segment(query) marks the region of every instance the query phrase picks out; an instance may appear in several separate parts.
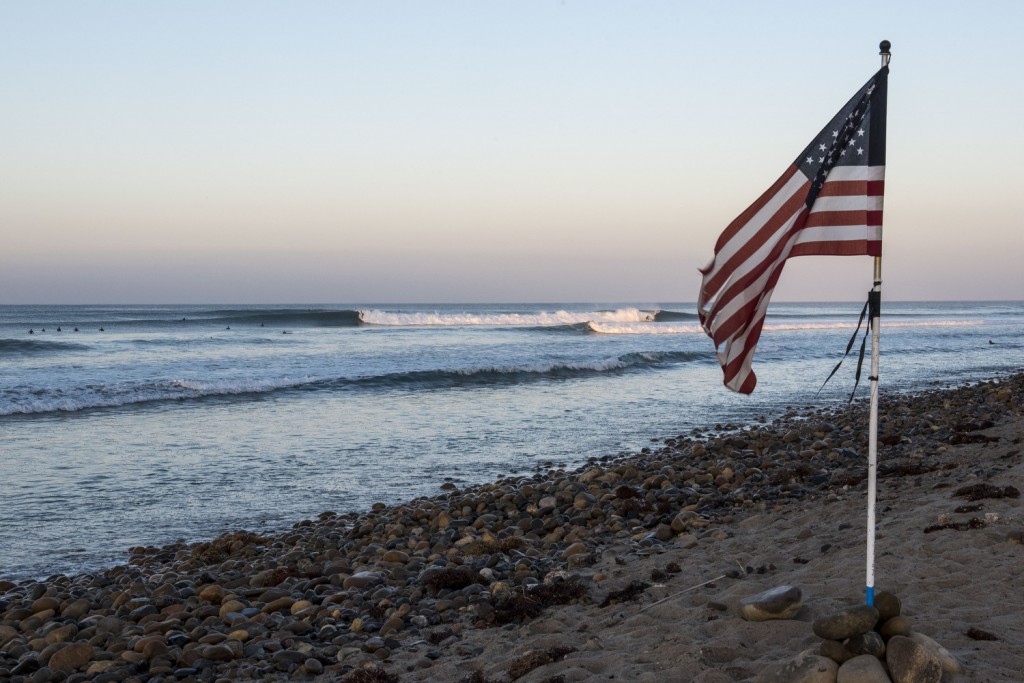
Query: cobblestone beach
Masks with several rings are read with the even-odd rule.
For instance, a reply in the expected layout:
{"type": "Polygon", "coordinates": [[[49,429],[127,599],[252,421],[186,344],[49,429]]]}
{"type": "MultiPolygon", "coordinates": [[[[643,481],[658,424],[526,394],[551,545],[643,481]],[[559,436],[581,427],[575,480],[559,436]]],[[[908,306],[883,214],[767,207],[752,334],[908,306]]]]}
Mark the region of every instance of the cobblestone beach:
{"type": "MultiPolygon", "coordinates": [[[[548,464],[534,473],[461,489],[447,483],[437,496],[345,515],[327,511],[272,537],[241,530],[204,543],[132,548],[125,564],[93,573],[17,582],[0,580],[0,679],[21,682],[234,681],[238,680],[542,682],[610,680],[719,682],[749,680],[816,643],[811,621],[863,599],[867,402],[832,410],[796,410],[746,426],[722,424],[656,439],[639,453],[593,459],[573,472],[548,464]],[[740,600],[783,583],[801,586],[805,602],[791,618],[758,622],[740,616],[740,600]]],[[[942,681],[1019,681],[1024,601],[1012,585],[1024,557],[1024,520],[1020,515],[1024,374],[971,385],[883,399],[880,411],[878,584],[901,595],[907,620],[950,651],[961,666],[942,681]]]]}

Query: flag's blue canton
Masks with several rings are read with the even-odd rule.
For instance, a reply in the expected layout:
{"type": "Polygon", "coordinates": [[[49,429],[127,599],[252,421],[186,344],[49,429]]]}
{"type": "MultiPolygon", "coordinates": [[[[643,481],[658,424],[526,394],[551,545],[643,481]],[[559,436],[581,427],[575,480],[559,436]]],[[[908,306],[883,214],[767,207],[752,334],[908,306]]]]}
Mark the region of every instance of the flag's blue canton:
{"type": "Polygon", "coordinates": [[[812,180],[812,186],[806,201],[807,206],[812,206],[828,175],[835,166],[867,166],[872,159],[870,140],[871,123],[870,119],[872,96],[879,84],[872,78],[836,115],[794,162],[807,177],[812,180]]]}

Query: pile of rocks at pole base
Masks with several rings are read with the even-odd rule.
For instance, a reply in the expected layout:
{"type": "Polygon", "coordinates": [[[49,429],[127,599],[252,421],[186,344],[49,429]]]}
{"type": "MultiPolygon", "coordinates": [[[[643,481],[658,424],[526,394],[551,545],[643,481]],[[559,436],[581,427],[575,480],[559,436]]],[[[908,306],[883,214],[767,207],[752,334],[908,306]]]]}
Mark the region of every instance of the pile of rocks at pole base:
{"type": "MultiPolygon", "coordinates": [[[[961,671],[960,665],[947,650],[928,636],[914,631],[910,621],[901,614],[901,601],[893,594],[885,591],[877,593],[873,606],[862,605],[848,608],[820,617],[812,623],[813,632],[823,640],[819,647],[804,651],[789,660],[771,665],[758,675],[755,683],[940,683],[945,672],[956,673],[961,671]]],[[[793,618],[803,605],[799,587],[781,586],[743,600],[740,606],[740,615],[751,622],[793,618]]]]}

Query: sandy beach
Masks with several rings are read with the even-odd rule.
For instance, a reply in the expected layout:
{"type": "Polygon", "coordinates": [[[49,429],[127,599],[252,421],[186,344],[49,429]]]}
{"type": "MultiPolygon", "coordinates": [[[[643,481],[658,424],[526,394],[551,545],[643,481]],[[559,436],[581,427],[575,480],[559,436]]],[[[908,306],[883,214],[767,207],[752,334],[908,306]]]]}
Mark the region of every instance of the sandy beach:
{"type": "MultiPolygon", "coordinates": [[[[654,439],[648,449],[628,457],[595,459],[575,471],[539,470],[533,477],[516,477],[356,514],[325,513],[274,537],[238,532],[207,543],[131,549],[125,565],[89,574],[20,582],[0,581],[0,681],[229,681],[236,680],[558,682],[599,680],[724,682],[771,679],[772,667],[823,644],[811,625],[822,617],[864,602],[866,406],[834,411],[797,411],[745,428],[727,425],[654,439]],[[802,597],[792,618],[752,621],[741,616],[741,600],[781,585],[798,587],[802,597]]],[[[956,661],[942,681],[1021,681],[1024,668],[1024,600],[1019,589],[1024,532],[1021,505],[1024,376],[882,400],[876,586],[897,595],[912,629],[941,643],[956,661]]]]}

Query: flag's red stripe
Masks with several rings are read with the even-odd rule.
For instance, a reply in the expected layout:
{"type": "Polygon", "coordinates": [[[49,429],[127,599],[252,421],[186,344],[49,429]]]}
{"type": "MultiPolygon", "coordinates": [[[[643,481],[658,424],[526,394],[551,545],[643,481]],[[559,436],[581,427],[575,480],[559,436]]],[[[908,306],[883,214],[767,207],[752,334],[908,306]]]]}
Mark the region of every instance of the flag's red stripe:
{"type": "Polygon", "coordinates": [[[881,211],[873,211],[858,210],[854,211],[831,211],[813,212],[809,216],[805,227],[841,227],[874,226],[881,225],[881,211]]]}
{"type": "MultiPolygon", "coordinates": [[[[778,231],[799,209],[806,199],[807,192],[810,186],[810,182],[805,182],[793,194],[775,213],[771,215],[750,239],[725,263],[720,265],[716,264],[718,272],[705,283],[702,288],[706,296],[713,296],[739,268],[743,264],[766,243],[773,238],[778,231]]],[[[721,248],[719,246],[716,250],[716,257],[721,248]]],[[[793,174],[784,174],[790,177],[793,174]]]]}
{"type": "MultiPolygon", "coordinates": [[[[718,297],[708,316],[713,321],[719,312],[737,297],[745,291],[759,278],[778,263],[785,260],[792,236],[804,227],[807,216],[806,208],[797,218],[786,234],[781,237],[773,249],[745,275],[734,282],[718,297]]],[[[712,338],[716,346],[727,340],[744,327],[756,308],[759,297],[745,304],[725,320],[715,322],[712,338]]]]}
{"type": "Polygon", "coordinates": [[[877,181],[831,181],[827,180],[818,195],[822,197],[835,196],[856,196],[860,195],[873,196],[884,196],[884,181],[879,180],[877,181]]]}
{"type": "Polygon", "coordinates": [[[748,222],[772,199],[799,170],[796,166],[791,165],[774,184],[743,212],[729,224],[720,236],[716,243],[715,250],[716,255],[748,222]]]}
{"type": "MultiPolygon", "coordinates": [[[[744,350],[743,354],[732,361],[723,366],[724,382],[728,386],[740,372],[747,370],[748,372],[742,383],[736,390],[741,393],[747,394],[752,393],[756,385],[756,376],[752,369],[752,358],[764,324],[764,314],[762,313],[754,320],[749,321],[748,329],[743,336],[744,350]]],[[[773,272],[766,283],[758,300],[765,296],[769,296],[774,289],[782,272],[785,261],[784,259],[776,264],[773,272]]]]}
{"type": "Polygon", "coordinates": [[[812,242],[794,245],[789,257],[812,255],[820,256],[824,255],[843,256],[870,255],[880,255],[881,240],[849,240],[847,241],[812,242]]]}

